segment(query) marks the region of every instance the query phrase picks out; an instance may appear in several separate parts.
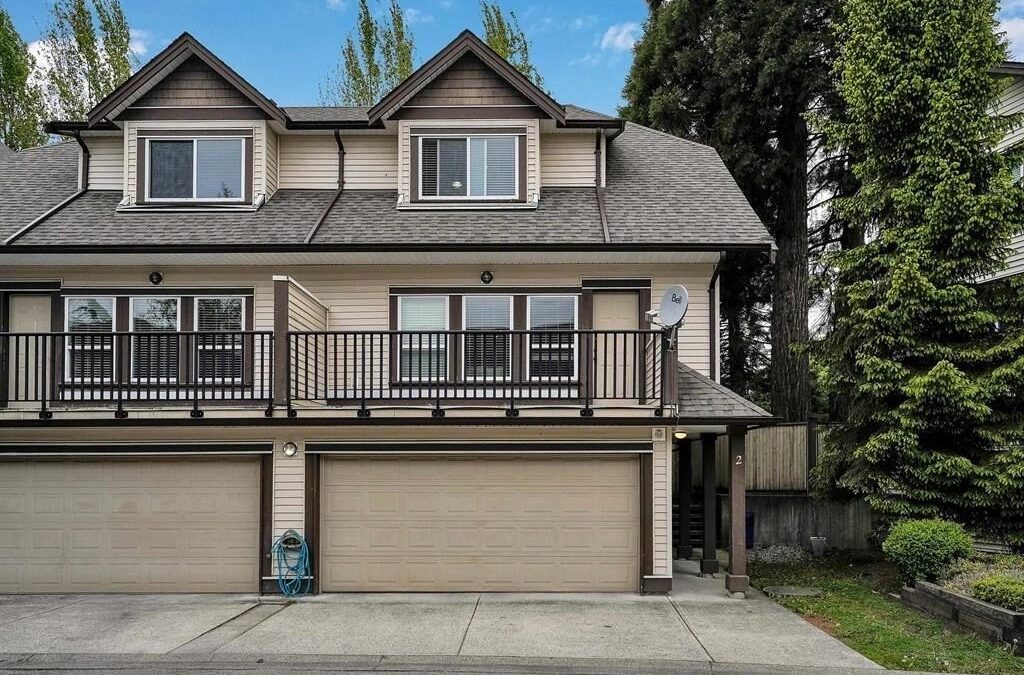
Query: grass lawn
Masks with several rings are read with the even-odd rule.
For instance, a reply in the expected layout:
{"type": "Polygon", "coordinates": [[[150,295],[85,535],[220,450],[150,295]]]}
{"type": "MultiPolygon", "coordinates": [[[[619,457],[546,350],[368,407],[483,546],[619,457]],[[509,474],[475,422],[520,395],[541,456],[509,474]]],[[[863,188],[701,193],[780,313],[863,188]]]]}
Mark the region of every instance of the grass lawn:
{"type": "Polygon", "coordinates": [[[921,614],[889,598],[887,594],[898,590],[899,584],[891,565],[877,560],[852,560],[847,556],[806,563],[773,564],[752,562],[750,568],[751,584],[760,589],[772,585],[795,585],[820,587],[825,593],[822,598],[779,598],[780,603],[887,669],[967,673],[1024,673],[1024,657],[1015,657],[999,647],[980,638],[947,630],[941,622],[921,614]]]}

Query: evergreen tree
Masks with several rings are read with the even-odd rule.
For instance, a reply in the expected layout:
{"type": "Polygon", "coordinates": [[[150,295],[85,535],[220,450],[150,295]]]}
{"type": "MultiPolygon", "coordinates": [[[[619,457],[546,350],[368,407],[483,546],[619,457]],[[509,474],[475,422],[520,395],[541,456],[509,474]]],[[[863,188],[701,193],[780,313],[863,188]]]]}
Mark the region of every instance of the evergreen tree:
{"type": "Polygon", "coordinates": [[[724,333],[722,365],[723,382],[740,393],[759,401],[769,398],[773,413],[796,422],[806,420],[810,411],[811,391],[807,354],[809,290],[808,245],[808,202],[812,188],[832,162],[810,162],[820,151],[818,139],[808,125],[808,115],[833,100],[829,60],[835,45],[829,26],[839,0],[796,0],[784,4],[773,0],[654,0],[624,91],[627,104],[620,112],[629,119],[716,147],[754,209],[776,239],[779,249],[774,269],[768,270],[764,256],[730,254],[721,267],[721,297],[724,333]],[[770,312],[770,361],[765,353],[770,312]],[[766,363],[770,369],[768,378],[763,377],[766,363]]]}
{"type": "Polygon", "coordinates": [[[45,144],[46,136],[42,129],[45,113],[41,88],[30,79],[36,62],[14,26],[8,13],[0,6],[0,141],[14,151],[45,144]]]}
{"type": "Polygon", "coordinates": [[[84,119],[88,110],[130,76],[136,61],[130,49],[130,30],[119,0],[91,0],[91,5],[85,0],[56,0],[51,8],[51,22],[43,35],[44,73],[52,116],[63,119],[84,119]]]}
{"type": "Polygon", "coordinates": [[[329,75],[321,87],[320,98],[323,105],[355,105],[372,106],[413,72],[414,40],[406,25],[404,14],[397,0],[390,0],[387,15],[382,21],[372,14],[367,0],[359,0],[357,23],[355,31],[347,36],[341,51],[341,61],[333,74],[329,75]]]}
{"type": "Polygon", "coordinates": [[[868,233],[866,244],[838,255],[836,299],[846,308],[819,351],[825,384],[832,395],[846,399],[844,423],[829,436],[818,478],[833,478],[843,488],[866,497],[873,508],[890,519],[941,516],[958,520],[977,529],[1024,541],[1024,319],[1024,295],[1020,284],[981,282],[1003,267],[1011,235],[1024,230],[1024,200],[995,144],[1018,119],[992,117],[989,110],[1005,84],[989,74],[1005,57],[1006,49],[994,32],[997,0],[847,0],[837,72],[848,113],[827,128],[832,143],[851,152],[860,189],[837,206],[842,216],[868,233]]]}
{"type": "Polygon", "coordinates": [[[538,87],[543,87],[543,78],[531,61],[530,52],[530,43],[520,25],[514,11],[510,11],[507,18],[498,2],[481,1],[481,15],[484,31],[484,41],[538,87]]]}

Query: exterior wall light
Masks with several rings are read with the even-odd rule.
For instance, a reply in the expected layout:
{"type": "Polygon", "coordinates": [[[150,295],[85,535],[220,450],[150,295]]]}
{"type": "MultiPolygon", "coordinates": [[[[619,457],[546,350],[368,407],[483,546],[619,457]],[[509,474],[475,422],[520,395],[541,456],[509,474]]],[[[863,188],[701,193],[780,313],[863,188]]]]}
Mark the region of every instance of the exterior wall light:
{"type": "Polygon", "coordinates": [[[289,441],[284,444],[282,449],[284,455],[288,457],[292,457],[296,455],[298,449],[297,445],[293,442],[289,441]]]}
{"type": "Polygon", "coordinates": [[[673,433],[673,437],[677,440],[682,440],[686,438],[687,437],[687,433],[686,432],[681,430],[678,430],[673,433]]]}
{"type": "Polygon", "coordinates": [[[152,271],[148,278],[151,284],[158,285],[162,283],[163,277],[162,273],[156,271],[152,271]]]}
{"type": "Polygon", "coordinates": [[[480,275],[480,279],[483,284],[489,284],[493,281],[494,277],[493,273],[490,271],[485,271],[480,275]]]}

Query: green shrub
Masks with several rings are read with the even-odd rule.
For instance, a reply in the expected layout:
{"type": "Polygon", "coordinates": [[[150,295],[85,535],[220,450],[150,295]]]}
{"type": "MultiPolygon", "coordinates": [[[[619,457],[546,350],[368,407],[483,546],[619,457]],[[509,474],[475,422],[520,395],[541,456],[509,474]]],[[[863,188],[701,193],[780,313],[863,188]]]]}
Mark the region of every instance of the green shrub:
{"type": "Polygon", "coordinates": [[[1024,580],[1004,574],[993,574],[982,578],[972,584],[971,593],[975,598],[1013,611],[1024,611],[1024,580]]]}
{"type": "Polygon", "coordinates": [[[882,546],[884,552],[897,567],[903,580],[908,583],[921,579],[933,582],[943,576],[954,562],[968,557],[972,552],[972,541],[961,525],[943,520],[912,520],[900,522],[893,527],[882,546]]]}

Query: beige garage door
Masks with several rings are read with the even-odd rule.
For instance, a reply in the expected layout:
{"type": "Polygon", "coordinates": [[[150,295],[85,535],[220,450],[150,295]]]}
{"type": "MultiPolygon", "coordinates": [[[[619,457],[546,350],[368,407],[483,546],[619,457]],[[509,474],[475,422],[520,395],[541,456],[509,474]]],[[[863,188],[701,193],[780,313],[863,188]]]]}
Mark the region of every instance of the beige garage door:
{"type": "Polygon", "coordinates": [[[259,461],[255,459],[187,459],[129,459],[0,461],[0,592],[252,592],[258,590],[259,461]]]}
{"type": "Polygon", "coordinates": [[[639,586],[639,461],[634,457],[368,458],[324,458],[322,466],[321,539],[322,587],[323,591],[632,591],[639,586]]]}

